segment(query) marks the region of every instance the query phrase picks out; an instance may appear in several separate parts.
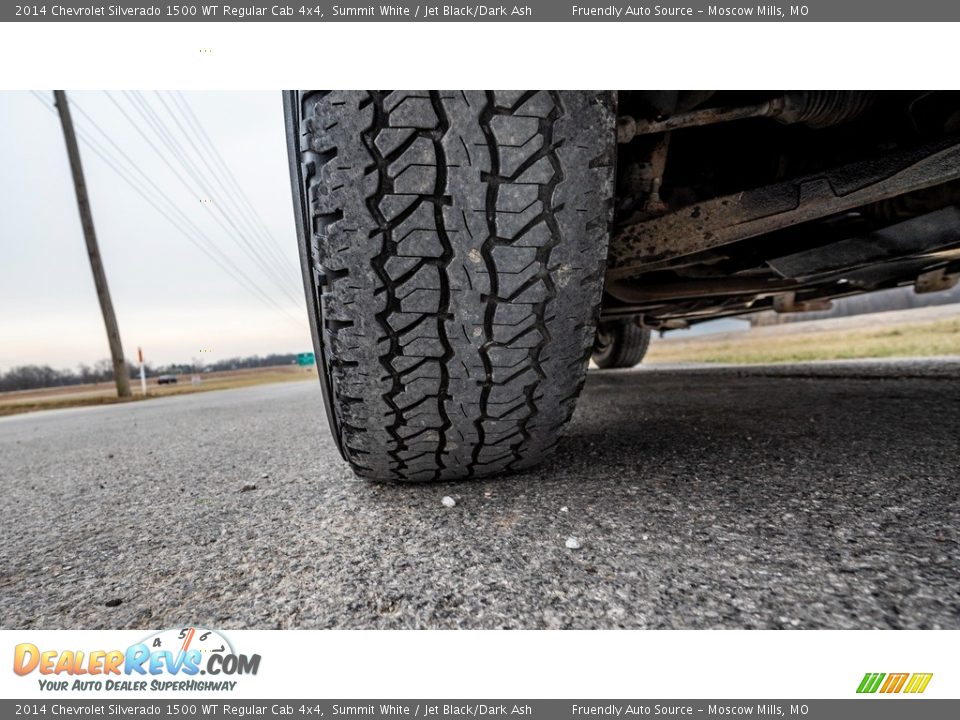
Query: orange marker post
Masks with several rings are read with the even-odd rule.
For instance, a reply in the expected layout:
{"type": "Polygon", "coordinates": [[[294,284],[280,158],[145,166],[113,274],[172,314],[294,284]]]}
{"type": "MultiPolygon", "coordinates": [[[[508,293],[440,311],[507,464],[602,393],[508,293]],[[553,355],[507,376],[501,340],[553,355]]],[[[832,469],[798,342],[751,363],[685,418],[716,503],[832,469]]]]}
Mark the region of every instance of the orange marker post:
{"type": "Polygon", "coordinates": [[[140,372],[141,387],[142,393],[145,398],[147,392],[144,361],[142,348],[138,346],[138,353],[137,353],[140,372]]]}

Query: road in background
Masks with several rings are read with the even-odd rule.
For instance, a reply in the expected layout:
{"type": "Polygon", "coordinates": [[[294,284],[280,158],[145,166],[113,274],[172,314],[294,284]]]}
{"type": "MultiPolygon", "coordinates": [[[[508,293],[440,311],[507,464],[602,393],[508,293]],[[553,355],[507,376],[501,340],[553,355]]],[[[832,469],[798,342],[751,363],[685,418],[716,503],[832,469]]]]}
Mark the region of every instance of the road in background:
{"type": "MultiPolygon", "coordinates": [[[[158,376],[147,379],[147,399],[171,395],[228,389],[269,383],[294,381],[317,382],[317,376],[315,366],[282,365],[218,371],[176,374],[177,383],[159,385],[158,376]]],[[[107,404],[129,401],[117,397],[116,389],[111,383],[101,382],[73,385],[68,385],[17,391],[0,392],[0,416],[60,408],[107,404]]],[[[144,400],[137,382],[132,401],[144,400]]]]}
{"type": "Polygon", "coordinates": [[[565,442],[554,461],[534,472],[495,480],[410,486],[376,485],[353,478],[328,437],[317,384],[278,384],[113,406],[59,410],[0,419],[0,628],[160,628],[189,622],[219,628],[614,628],[960,628],[960,502],[956,460],[960,422],[960,359],[946,360],[592,372],[565,442]],[[581,549],[565,547],[576,536],[581,549]]]}

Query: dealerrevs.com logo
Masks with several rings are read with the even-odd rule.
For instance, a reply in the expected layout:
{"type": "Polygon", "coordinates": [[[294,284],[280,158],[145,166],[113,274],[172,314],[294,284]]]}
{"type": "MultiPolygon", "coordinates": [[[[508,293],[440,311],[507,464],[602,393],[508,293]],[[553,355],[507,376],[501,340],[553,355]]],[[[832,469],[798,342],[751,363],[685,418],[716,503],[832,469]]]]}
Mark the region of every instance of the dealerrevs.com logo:
{"type": "Polygon", "coordinates": [[[233,691],[238,683],[233,677],[257,674],[261,659],[259,654],[237,654],[228,640],[220,632],[198,627],[188,627],[164,630],[122,650],[104,650],[44,649],[30,643],[22,643],[15,646],[13,669],[18,676],[27,676],[36,673],[40,689],[47,691],[115,691],[122,692],[161,691],[233,691]]]}
{"type": "Polygon", "coordinates": [[[924,692],[933,677],[932,673],[868,673],[864,675],[856,691],[859,694],[871,694],[875,693],[888,694],[919,694],[924,692]]]}

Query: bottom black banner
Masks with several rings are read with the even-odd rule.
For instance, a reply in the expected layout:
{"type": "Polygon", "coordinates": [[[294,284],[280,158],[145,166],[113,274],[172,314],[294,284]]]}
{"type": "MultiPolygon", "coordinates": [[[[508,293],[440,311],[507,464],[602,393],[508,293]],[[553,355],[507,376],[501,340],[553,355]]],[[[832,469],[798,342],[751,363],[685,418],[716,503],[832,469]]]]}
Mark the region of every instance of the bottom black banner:
{"type": "Polygon", "coordinates": [[[873,696],[864,698],[833,700],[429,700],[175,700],[0,700],[0,717],[26,716],[115,717],[147,716],[164,718],[257,717],[372,718],[376,719],[404,717],[442,720],[470,717],[520,717],[547,720],[578,720],[584,718],[688,717],[791,717],[821,719],[899,720],[909,714],[910,720],[960,718],[960,700],[873,696]]]}

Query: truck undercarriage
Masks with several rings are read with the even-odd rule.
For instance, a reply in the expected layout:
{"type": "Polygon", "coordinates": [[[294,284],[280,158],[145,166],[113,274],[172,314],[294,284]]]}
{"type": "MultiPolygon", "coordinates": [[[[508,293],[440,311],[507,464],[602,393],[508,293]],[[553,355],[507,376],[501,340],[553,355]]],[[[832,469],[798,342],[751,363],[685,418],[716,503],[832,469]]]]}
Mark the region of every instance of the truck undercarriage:
{"type": "Polygon", "coordinates": [[[953,92],[794,91],[782,92],[632,91],[618,93],[616,207],[604,288],[603,321],[632,317],[645,327],[664,330],[685,327],[700,321],[770,309],[785,312],[825,309],[832,298],[907,284],[924,293],[953,287],[960,276],[960,96],[953,92]]]}

